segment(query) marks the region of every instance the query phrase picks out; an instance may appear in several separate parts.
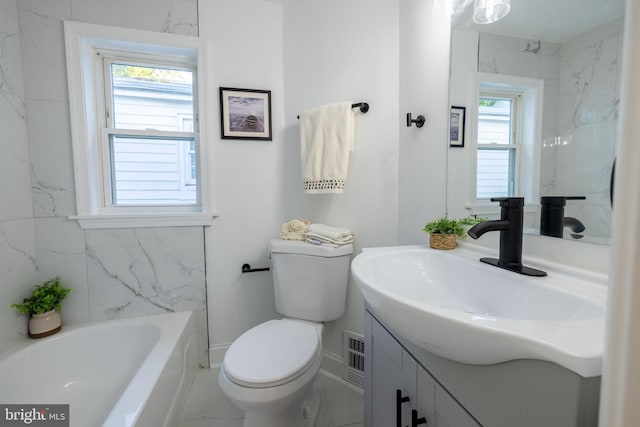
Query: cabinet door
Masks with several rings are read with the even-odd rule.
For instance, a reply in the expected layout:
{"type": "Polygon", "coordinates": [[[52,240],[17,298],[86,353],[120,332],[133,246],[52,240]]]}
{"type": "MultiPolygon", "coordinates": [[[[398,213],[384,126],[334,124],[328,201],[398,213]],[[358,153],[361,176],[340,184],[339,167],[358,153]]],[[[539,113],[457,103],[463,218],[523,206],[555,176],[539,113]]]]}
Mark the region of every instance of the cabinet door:
{"type": "Polygon", "coordinates": [[[440,385],[436,385],[435,390],[435,427],[481,427],[469,413],[445,390],[440,385]]]}
{"type": "Polygon", "coordinates": [[[371,324],[372,328],[371,341],[371,380],[370,415],[370,427],[396,427],[396,389],[402,389],[403,384],[402,367],[403,350],[395,340],[377,321],[373,320],[371,324]]]}
{"type": "Polygon", "coordinates": [[[436,383],[433,377],[424,369],[420,366],[417,367],[417,386],[416,407],[419,417],[425,417],[427,422],[427,427],[433,427],[435,424],[435,416],[436,412],[435,405],[435,395],[436,383]]]}
{"type": "Polygon", "coordinates": [[[371,315],[367,312],[365,326],[365,332],[367,336],[365,343],[365,349],[368,353],[365,358],[365,427],[397,427],[397,390],[401,390],[401,396],[410,398],[408,402],[401,403],[401,427],[411,426],[411,412],[416,401],[416,390],[417,362],[400,345],[391,334],[374,319],[371,315]]]}

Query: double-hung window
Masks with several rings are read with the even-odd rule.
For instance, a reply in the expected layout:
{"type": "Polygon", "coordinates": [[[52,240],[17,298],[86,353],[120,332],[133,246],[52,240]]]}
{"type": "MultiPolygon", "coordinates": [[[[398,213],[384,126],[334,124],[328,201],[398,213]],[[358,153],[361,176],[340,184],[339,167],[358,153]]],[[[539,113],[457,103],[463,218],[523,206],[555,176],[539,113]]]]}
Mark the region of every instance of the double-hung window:
{"type": "Polygon", "coordinates": [[[205,134],[204,124],[199,121],[205,104],[198,95],[201,86],[204,63],[202,42],[195,37],[117,28],[65,21],[65,31],[76,188],[77,218],[83,228],[91,228],[210,225],[214,216],[207,187],[207,156],[202,141],[205,134]]]}
{"type": "Polygon", "coordinates": [[[198,116],[194,99],[194,78],[197,70],[187,64],[176,64],[126,59],[103,52],[105,100],[104,108],[106,125],[102,134],[103,170],[107,171],[104,181],[105,207],[136,206],[198,206],[196,148],[198,141],[193,118],[198,116]]]}
{"type": "Polygon", "coordinates": [[[499,93],[481,92],[478,105],[476,198],[479,203],[487,202],[494,197],[506,197],[518,195],[518,177],[520,134],[520,121],[519,107],[521,95],[517,93],[499,93]]]}

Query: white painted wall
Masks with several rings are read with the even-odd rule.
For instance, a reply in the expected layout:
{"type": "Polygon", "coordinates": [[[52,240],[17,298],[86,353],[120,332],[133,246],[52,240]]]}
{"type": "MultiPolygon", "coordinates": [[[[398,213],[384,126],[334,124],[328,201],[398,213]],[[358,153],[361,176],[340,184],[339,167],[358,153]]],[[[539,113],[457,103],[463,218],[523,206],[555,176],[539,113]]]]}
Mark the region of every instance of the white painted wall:
{"type": "Polygon", "coordinates": [[[640,289],[638,285],[640,244],[637,237],[640,232],[640,168],[640,147],[637,143],[640,139],[640,86],[637,77],[640,72],[640,32],[637,24],[640,20],[640,2],[636,0],[626,2],[620,105],[615,191],[612,237],[610,288],[608,303],[606,352],[603,364],[603,379],[601,394],[600,426],[640,426],[640,407],[636,398],[640,392],[640,312],[640,289]]]}
{"type": "Polygon", "coordinates": [[[431,10],[431,2],[419,0],[402,0],[400,4],[400,108],[397,119],[400,125],[399,140],[399,200],[398,243],[403,244],[424,243],[427,238],[422,229],[426,222],[444,216],[446,212],[446,190],[449,111],[448,104],[450,34],[450,23],[448,19],[436,17],[431,10]],[[427,121],[423,128],[406,127],[406,115],[409,111],[415,117],[420,114],[425,115],[427,121]]]}
{"type": "MultiPolygon", "coordinates": [[[[281,183],[284,193],[284,220],[303,217],[313,222],[349,228],[355,232],[355,253],[366,247],[396,244],[398,216],[398,166],[399,146],[398,135],[399,87],[399,9],[398,2],[385,0],[357,0],[346,2],[339,0],[316,1],[308,0],[285,1],[284,38],[285,129],[281,183]],[[329,195],[304,195],[301,171],[298,114],[310,108],[339,101],[367,102],[371,105],[369,113],[356,116],[356,135],[355,150],[351,155],[348,175],[344,193],[329,195]]],[[[342,356],[342,330],[346,329],[362,333],[364,303],[352,280],[349,287],[346,313],[344,317],[325,326],[323,347],[331,359],[331,354],[342,356]]]]}
{"type": "Polygon", "coordinates": [[[220,363],[226,347],[242,333],[265,320],[276,318],[271,275],[267,272],[241,274],[241,264],[248,263],[255,268],[268,266],[266,255],[269,240],[278,235],[283,214],[282,171],[282,155],[284,142],[283,27],[282,4],[262,0],[222,0],[214,2],[200,1],[199,6],[200,36],[208,41],[212,73],[207,79],[206,96],[208,102],[210,138],[206,143],[210,144],[215,170],[213,176],[215,205],[221,214],[206,231],[207,296],[211,354],[212,363],[220,363]],[[218,90],[219,86],[272,90],[273,141],[258,141],[222,140],[220,135],[218,90]]]}

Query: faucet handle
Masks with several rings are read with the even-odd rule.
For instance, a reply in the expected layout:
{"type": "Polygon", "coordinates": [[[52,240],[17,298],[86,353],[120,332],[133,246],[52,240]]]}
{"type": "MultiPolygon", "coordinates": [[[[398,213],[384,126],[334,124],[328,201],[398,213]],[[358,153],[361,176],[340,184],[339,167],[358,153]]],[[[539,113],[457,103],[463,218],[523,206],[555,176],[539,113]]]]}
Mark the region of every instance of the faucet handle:
{"type": "Polygon", "coordinates": [[[562,207],[566,205],[566,200],[584,200],[587,198],[584,196],[541,196],[541,205],[561,206],[562,207]]]}
{"type": "Polygon", "coordinates": [[[520,208],[524,207],[524,197],[499,197],[489,199],[493,202],[499,202],[499,206],[502,208],[520,208]]]}

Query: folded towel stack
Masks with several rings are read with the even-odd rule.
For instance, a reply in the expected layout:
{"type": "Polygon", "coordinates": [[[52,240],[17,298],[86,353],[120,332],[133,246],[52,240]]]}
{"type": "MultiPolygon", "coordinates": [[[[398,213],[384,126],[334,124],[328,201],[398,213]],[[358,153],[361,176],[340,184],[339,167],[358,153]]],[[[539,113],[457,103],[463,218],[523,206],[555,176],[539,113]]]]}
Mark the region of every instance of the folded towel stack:
{"type": "Polygon", "coordinates": [[[308,220],[302,219],[294,219],[286,222],[282,224],[280,237],[284,240],[299,240],[303,241],[306,239],[307,229],[310,223],[308,220]]]}
{"type": "Polygon", "coordinates": [[[334,227],[322,224],[312,224],[308,226],[306,234],[306,241],[313,244],[319,244],[327,246],[336,247],[352,243],[354,240],[354,234],[351,230],[343,228],[334,227]]]}

